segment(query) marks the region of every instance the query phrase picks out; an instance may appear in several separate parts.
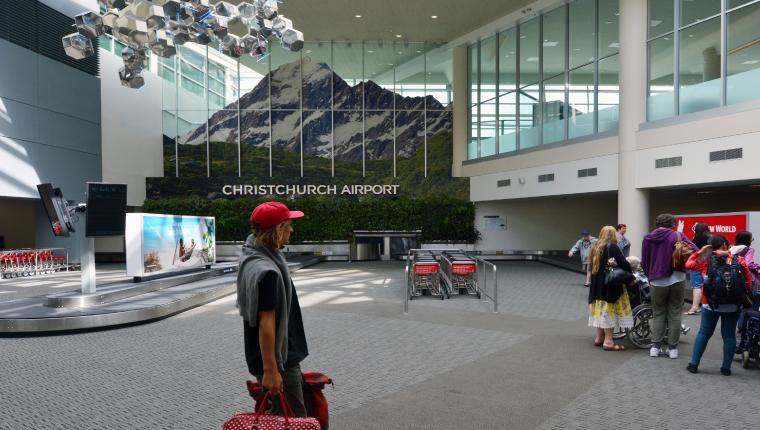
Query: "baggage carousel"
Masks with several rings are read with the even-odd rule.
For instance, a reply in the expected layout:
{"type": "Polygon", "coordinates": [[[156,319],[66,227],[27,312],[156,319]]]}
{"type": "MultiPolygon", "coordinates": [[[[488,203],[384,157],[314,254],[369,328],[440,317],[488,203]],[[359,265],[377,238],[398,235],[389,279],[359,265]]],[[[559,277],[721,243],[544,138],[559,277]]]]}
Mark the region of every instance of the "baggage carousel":
{"type": "MultiPolygon", "coordinates": [[[[225,263],[211,266],[207,269],[139,282],[130,278],[99,285],[95,294],[84,294],[79,291],[69,291],[0,302],[0,334],[26,334],[56,332],[104,328],[162,319],[227,296],[236,292],[237,263],[225,263]]],[[[288,262],[292,272],[317,263],[321,259],[312,257],[288,262]]],[[[44,280],[55,279],[55,275],[49,275],[44,280]]],[[[24,282],[31,282],[33,278],[23,278],[24,282]]]]}

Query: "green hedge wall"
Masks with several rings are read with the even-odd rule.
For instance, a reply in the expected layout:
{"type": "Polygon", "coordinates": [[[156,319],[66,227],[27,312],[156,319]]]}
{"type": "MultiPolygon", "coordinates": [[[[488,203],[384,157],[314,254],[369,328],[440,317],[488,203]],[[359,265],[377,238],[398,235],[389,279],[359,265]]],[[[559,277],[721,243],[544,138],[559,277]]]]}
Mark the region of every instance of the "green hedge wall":
{"type": "MultiPolygon", "coordinates": [[[[471,243],[478,239],[479,235],[474,225],[475,209],[471,202],[445,197],[382,199],[363,199],[358,201],[346,199],[305,197],[292,201],[281,200],[293,210],[302,210],[306,216],[294,224],[293,242],[349,239],[352,230],[422,230],[423,241],[451,241],[471,243]]],[[[264,199],[251,199],[211,200],[193,197],[175,197],[173,198],[147,199],[142,207],[145,212],[152,213],[183,215],[212,216],[216,217],[217,241],[241,241],[246,238],[249,230],[248,218],[253,208],[264,199]]]]}

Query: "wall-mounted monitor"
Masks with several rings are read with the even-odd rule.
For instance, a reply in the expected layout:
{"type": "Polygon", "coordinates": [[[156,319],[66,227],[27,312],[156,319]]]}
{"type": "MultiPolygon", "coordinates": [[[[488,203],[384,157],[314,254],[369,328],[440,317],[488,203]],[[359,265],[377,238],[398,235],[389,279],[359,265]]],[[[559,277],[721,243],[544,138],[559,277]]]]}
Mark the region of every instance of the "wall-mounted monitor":
{"type": "Polygon", "coordinates": [[[51,224],[52,231],[55,236],[64,237],[68,237],[70,233],[75,231],[68,212],[67,203],[64,199],[60,188],[53,188],[50,183],[38,184],[37,188],[48,218],[51,224]]]}
{"type": "Polygon", "coordinates": [[[125,234],[125,221],[127,197],[127,185],[123,184],[115,184],[87,182],[87,191],[86,224],[86,237],[120,236],[125,234]]]}

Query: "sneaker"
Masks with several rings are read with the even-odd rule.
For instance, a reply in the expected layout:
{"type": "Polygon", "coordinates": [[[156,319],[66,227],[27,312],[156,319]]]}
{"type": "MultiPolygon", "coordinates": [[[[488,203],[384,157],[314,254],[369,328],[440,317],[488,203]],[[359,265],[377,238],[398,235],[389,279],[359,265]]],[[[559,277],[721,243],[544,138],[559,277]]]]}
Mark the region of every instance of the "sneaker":
{"type": "Polygon", "coordinates": [[[720,370],[721,374],[725,376],[729,376],[731,375],[731,371],[730,369],[722,368],[720,370]]]}
{"type": "Polygon", "coordinates": [[[661,351],[661,349],[657,347],[654,346],[650,348],[650,357],[654,358],[659,356],[661,351]]]}
{"type": "Polygon", "coordinates": [[[686,366],[687,371],[694,374],[698,373],[698,366],[691,363],[688,363],[687,368],[686,366]]]}
{"type": "Polygon", "coordinates": [[[670,359],[677,359],[678,357],[678,349],[668,349],[668,355],[670,359]]]}

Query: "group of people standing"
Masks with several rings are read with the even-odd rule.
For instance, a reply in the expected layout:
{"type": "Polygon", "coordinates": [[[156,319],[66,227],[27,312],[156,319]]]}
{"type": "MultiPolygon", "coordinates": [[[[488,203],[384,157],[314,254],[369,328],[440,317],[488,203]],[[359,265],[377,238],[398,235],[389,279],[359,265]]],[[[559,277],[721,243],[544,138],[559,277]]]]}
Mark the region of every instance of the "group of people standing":
{"type": "Polygon", "coordinates": [[[711,235],[708,226],[701,222],[695,226],[693,240],[676,230],[677,219],[672,214],[661,214],[656,217],[654,230],[643,238],[641,258],[629,257],[630,241],[625,237],[626,225],[604,226],[596,239],[584,231],[581,238],[570,251],[569,256],[580,252],[586,274],[585,286],[589,288],[589,325],[596,328],[595,344],[607,351],[622,351],[624,346],[614,341],[613,332],[616,328],[633,328],[632,308],[627,286],[633,286],[633,273],[639,269],[649,280],[653,318],[651,323],[652,335],[651,357],[667,356],[672,359],[678,359],[682,314],[692,315],[701,314],[701,323],[687,370],[696,373],[706,347],[720,320],[723,340],[723,360],[720,371],[724,375],[729,375],[736,347],[736,329],[741,310],[751,301],[753,283],[760,284],[760,266],[754,262],[753,236],[749,231],[738,232],[733,246],[722,234],[711,235]],[[688,277],[693,293],[693,305],[683,313],[685,283],[688,277]]]}

